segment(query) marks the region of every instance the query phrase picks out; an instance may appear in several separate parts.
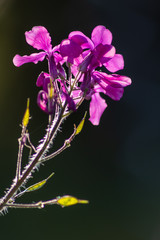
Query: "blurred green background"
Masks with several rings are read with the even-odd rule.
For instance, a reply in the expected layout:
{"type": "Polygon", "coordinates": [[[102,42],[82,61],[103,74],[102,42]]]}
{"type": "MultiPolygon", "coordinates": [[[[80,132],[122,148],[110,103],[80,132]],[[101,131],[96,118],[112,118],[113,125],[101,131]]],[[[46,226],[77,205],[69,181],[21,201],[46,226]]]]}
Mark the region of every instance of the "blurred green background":
{"type": "MultiPolygon", "coordinates": [[[[36,99],[38,91],[35,85],[36,79],[40,72],[47,70],[47,62],[43,62],[36,65],[29,63],[17,69],[11,62],[15,54],[26,55],[36,51],[25,42],[24,32],[30,30],[33,26],[40,25],[45,26],[51,34],[53,46],[57,44],[73,30],[79,30],[90,36],[92,29],[97,25],[105,25],[113,34],[113,44],[116,48],[118,53],[122,53],[125,60],[125,69],[119,73],[131,77],[133,81],[132,86],[126,88],[121,102],[115,102],[106,97],[108,107],[102,116],[100,125],[96,127],[92,126],[90,122],[86,121],[83,131],[73,142],[72,146],[52,161],[41,167],[28,184],[32,184],[45,178],[54,171],[55,175],[50,179],[45,187],[38,191],[27,195],[22,198],[23,203],[51,199],[60,195],[68,194],[91,201],[89,205],[78,205],[63,209],[58,206],[47,207],[42,210],[17,210],[11,209],[8,214],[0,218],[0,239],[20,239],[87,240],[160,240],[160,123],[160,101],[159,94],[160,90],[159,67],[160,41],[159,22],[159,5],[158,0],[114,0],[110,1],[106,0],[57,1],[49,0],[44,1],[28,0],[0,0],[0,120],[0,192],[1,196],[10,185],[15,173],[18,144],[17,140],[20,136],[21,130],[19,126],[25,110],[27,97],[31,98],[31,118],[29,128],[31,140],[36,145],[39,139],[43,136],[45,127],[47,123],[47,116],[36,106],[36,99]]],[[[73,124],[79,122],[88,106],[86,102],[78,112],[65,122],[55,142],[54,149],[61,146],[65,138],[69,137],[73,130],[73,124]]]]}

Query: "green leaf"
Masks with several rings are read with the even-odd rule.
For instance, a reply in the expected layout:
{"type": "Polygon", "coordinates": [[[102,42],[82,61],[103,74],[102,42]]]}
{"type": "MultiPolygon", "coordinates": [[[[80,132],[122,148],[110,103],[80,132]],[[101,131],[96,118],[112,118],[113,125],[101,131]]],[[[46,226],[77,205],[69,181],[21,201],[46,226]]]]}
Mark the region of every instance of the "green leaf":
{"type": "Polygon", "coordinates": [[[76,129],[75,135],[77,135],[82,131],[84,124],[87,113],[86,111],[83,118],[76,129]]]}
{"type": "Polygon", "coordinates": [[[29,192],[38,190],[39,189],[44,186],[49,179],[55,174],[53,172],[49,177],[33,185],[32,185],[25,190],[25,192],[29,192]]]}

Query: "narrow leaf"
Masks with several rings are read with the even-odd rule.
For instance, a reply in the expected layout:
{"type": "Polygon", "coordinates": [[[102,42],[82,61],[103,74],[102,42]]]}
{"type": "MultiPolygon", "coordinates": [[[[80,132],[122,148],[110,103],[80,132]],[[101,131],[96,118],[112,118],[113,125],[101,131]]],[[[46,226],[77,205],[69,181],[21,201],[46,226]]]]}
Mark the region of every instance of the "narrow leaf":
{"type": "Polygon", "coordinates": [[[87,113],[86,111],[83,118],[76,129],[75,135],[77,135],[81,132],[84,125],[85,120],[87,113]]]}
{"type": "Polygon", "coordinates": [[[90,203],[86,200],[81,200],[76,198],[72,196],[66,195],[67,196],[59,197],[57,199],[57,204],[63,207],[71,206],[79,203],[84,204],[90,203]]]}

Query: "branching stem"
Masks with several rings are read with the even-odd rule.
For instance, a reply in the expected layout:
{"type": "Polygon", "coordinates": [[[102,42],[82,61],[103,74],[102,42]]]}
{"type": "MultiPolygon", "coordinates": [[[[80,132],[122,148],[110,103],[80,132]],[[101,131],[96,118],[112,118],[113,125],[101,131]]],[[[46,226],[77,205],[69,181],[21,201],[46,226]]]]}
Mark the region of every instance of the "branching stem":
{"type": "MultiPolygon", "coordinates": [[[[50,121],[49,123],[49,127],[47,131],[46,136],[43,143],[39,149],[36,149],[36,153],[32,157],[30,162],[26,167],[22,173],[21,172],[21,165],[23,149],[25,144],[26,138],[26,127],[22,128],[21,138],[19,140],[19,149],[17,162],[16,177],[13,183],[10,188],[2,199],[0,199],[0,211],[4,211],[3,210],[7,205],[7,207],[30,208],[41,208],[46,204],[52,204],[55,202],[53,201],[41,202],[34,204],[20,204],[14,203],[14,197],[16,196],[17,192],[20,188],[26,181],[31,175],[32,172],[35,168],[37,164],[48,160],[53,157],[57,155],[70,146],[70,142],[72,141],[75,136],[75,134],[76,128],[75,128],[73,133],[70,137],[70,138],[65,141],[63,146],[56,152],[50,156],[49,156],[45,158],[43,157],[45,153],[50,145],[59,127],[64,119],[65,118],[71,114],[71,112],[66,116],[65,117],[65,113],[67,106],[67,99],[59,112],[58,110],[57,113],[54,118],[52,124],[50,121]]],[[[71,96],[73,90],[79,76],[79,73],[78,73],[71,87],[69,94],[71,96]]]]}
{"type": "Polygon", "coordinates": [[[29,165],[22,174],[18,180],[13,183],[11,187],[4,197],[2,199],[0,203],[0,212],[3,208],[8,202],[16,193],[21,186],[26,180],[30,175],[32,171],[40,159],[41,159],[50,143],[54,137],[62,121],[63,117],[63,115],[65,111],[67,104],[67,102],[65,102],[65,103],[59,114],[58,118],[53,127],[53,130],[52,128],[50,133],[50,130],[47,134],[47,137],[44,142],[40,150],[36,153],[35,157],[31,162],[29,165]]]}
{"type": "Polygon", "coordinates": [[[65,141],[62,147],[55,152],[41,159],[40,162],[41,163],[45,162],[57,156],[58,155],[66,149],[71,146],[71,140],[72,142],[75,136],[76,129],[75,127],[74,131],[70,137],[66,140],[65,141]]]}

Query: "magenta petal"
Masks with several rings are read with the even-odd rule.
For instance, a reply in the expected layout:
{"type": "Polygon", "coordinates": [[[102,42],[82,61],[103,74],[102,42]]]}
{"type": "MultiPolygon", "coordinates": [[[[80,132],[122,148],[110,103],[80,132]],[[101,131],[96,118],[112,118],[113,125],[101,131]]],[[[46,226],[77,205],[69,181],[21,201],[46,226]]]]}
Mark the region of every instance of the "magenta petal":
{"type": "Polygon", "coordinates": [[[15,55],[14,59],[13,57],[13,64],[18,67],[26,63],[31,62],[35,63],[36,65],[38,62],[39,61],[43,61],[46,55],[46,53],[45,52],[41,52],[39,53],[34,53],[28,56],[27,55],[21,56],[19,55],[15,55]]]}
{"type": "Polygon", "coordinates": [[[40,72],[42,73],[38,76],[36,84],[38,87],[43,87],[43,89],[47,94],[48,90],[48,85],[50,82],[50,75],[48,73],[42,72],[40,72]]]}
{"type": "Polygon", "coordinates": [[[42,26],[36,26],[31,29],[33,30],[27,31],[25,32],[26,42],[30,45],[39,50],[41,49],[48,52],[50,51],[52,47],[51,44],[51,38],[46,28],[42,26]]]}
{"type": "Polygon", "coordinates": [[[37,80],[36,85],[39,87],[43,86],[44,82],[44,79],[48,77],[49,79],[49,74],[44,72],[41,72],[38,77],[37,80]]]}
{"type": "Polygon", "coordinates": [[[111,85],[111,86],[116,87],[125,87],[129,85],[131,85],[132,82],[130,78],[126,76],[115,74],[111,74],[113,75],[108,75],[109,77],[108,79],[111,85]]]}
{"type": "Polygon", "coordinates": [[[99,44],[94,50],[93,52],[95,60],[99,61],[99,63],[102,63],[98,66],[102,66],[102,64],[110,60],[110,57],[111,59],[114,55],[115,54],[114,47],[111,46],[113,45],[107,45],[99,44]]]}
{"type": "Polygon", "coordinates": [[[93,125],[99,125],[100,120],[101,116],[102,115],[104,111],[107,106],[107,105],[105,101],[99,94],[100,93],[96,93],[92,95],[92,98],[90,104],[90,117],[89,119],[93,125]]]}
{"type": "Polygon", "coordinates": [[[106,85],[105,92],[106,90],[105,94],[109,96],[111,98],[116,101],[120,100],[123,95],[124,89],[125,88],[115,88],[108,85],[107,87],[106,85]]]}
{"type": "Polygon", "coordinates": [[[91,37],[91,38],[94,43],[95,47],[99,44],[100,44],[100,43],[104,45],[106,44],[110,45],[112,41],[112,33],[107,29],[103,26],[99,25],[100,26],[95,27],[92,32],[91,37]]]}
{"type": "MultiPolygon", "coordinates": [[[[109,51],[104,54],[103,58],[106,59],[104,58],[109,59],[110,59],[114,57],[116,52],[115,47],[111,45],[108,45],[111,47],[109,51]]],[[[106,44],[105,46],[107,46],[106,44]]],[[[104,62],[105,62],[105,61],[104,60],[104,62]]]]}
{"type": "Polygon", "coordinates": [[[80,57],[78,56],[82,53],[82,49],[78,44],[71,40],[67,39],[66,39],[62,41],[60,47],[60,52],[63,57],[67,57],[67,62],[73,63],[74,59],[75,58],[80,57]]]}
{"type": "Polygon", "coordinates": [[[93,49],[94,47],[94,45],[92,41],[86,36],[81,32],[79,31],[74,31],[70,33],[68,38],[71,39],[82,47],[82,49],[89,48],[89,49],[93,49]]]}
{"type": "Polygon", "coordinates": [[[105,63],[104,64],[105,67],[111,72],[115,72],[124,68],[124,60],[122,55],[120,54],[115,54],[113,58],[107,62],[105,63]]]}
{"type": "Polygon", "coordinates": [[[109,85],[115,88],[118,88],[125,87],[131,84],[131,79],[129,77],[121,75],[115,74],[110,75],[106,73],[97,71],[96,70],[93,74],[93,77],[97,82],[98,83],[102,86],[103,84],[105,87],[105,84],[109,85]]]}

